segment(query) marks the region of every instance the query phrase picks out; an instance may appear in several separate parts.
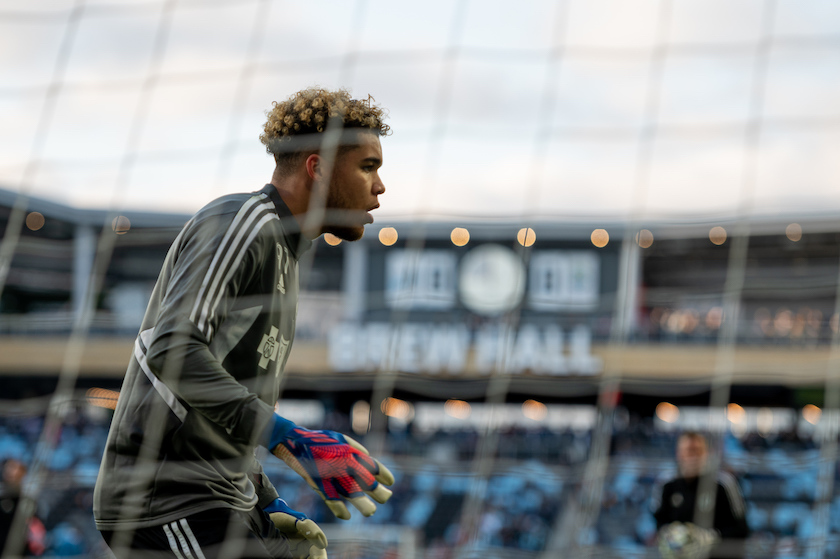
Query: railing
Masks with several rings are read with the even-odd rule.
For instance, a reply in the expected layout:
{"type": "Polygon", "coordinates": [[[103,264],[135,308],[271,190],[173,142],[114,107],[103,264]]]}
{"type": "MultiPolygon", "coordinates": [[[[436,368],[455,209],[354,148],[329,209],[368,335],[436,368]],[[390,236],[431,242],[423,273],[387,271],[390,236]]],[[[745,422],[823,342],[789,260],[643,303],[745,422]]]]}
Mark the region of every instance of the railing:
{"type": "MultiPolygon", "coordinates": [[[[0,335],[44,335],[67,334],[73,330],[76,320],[76,315],[71,311],[55,311],[53,312],[37,312],[21,314],[0,314],[0,335]]],[[[135,334],[139,325],[131,327],[123,322],[118,315],[109,311],[100,311],[95,313],[90,325],[91,333],[103,332],[128,335],[135,334]]]]}

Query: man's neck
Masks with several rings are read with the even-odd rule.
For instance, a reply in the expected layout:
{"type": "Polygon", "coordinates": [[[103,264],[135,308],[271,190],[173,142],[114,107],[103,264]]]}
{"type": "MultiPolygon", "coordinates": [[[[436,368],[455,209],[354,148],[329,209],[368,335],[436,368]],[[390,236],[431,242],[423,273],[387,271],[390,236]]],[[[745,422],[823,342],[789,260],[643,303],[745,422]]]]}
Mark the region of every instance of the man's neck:
{"type": "Polygon", "coordinates": [[[307,223],[308,214],[313,185],[311,180],[302,173],[286,175],[275,170],[271,182],[278,194],[289,209],[292,216],[296,219],[305,238],[313,240],[321,234],[319,224],[313,227],[313,223],[307,223]]]}

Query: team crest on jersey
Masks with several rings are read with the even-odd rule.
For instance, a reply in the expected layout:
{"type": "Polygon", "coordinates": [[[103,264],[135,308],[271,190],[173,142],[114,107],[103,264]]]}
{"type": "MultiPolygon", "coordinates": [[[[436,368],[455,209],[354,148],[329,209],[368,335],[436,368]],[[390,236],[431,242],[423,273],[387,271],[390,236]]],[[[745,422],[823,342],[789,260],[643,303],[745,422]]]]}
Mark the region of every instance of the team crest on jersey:
{"type": "Polygon", "coordinates": [[[279,273],[278,278],[278,282],[276,286],[277,290],[284,294],[286,293],[286,278],[288,274],[290,265],[290,254],[288,249],[279,242],[276,245],[276,250],[278,269],[279,273]]]}
{"type": "Polygon", "coordinates": [[[266,369],[269,363],[283,359],[290,343],[281,334],[278,338],[279,331],[276,327],[271,326],[269,333],[264,335],[257,351],[261,356],[259,363],[260,368],[266,369]]]}
{"type": "Polygon", "coordinates": [[[682,494],[677,492],[675,492],[671,497],[671,503],[674,508],[679,508],[682,504],[684,502],[684,498],[682,494]]]}

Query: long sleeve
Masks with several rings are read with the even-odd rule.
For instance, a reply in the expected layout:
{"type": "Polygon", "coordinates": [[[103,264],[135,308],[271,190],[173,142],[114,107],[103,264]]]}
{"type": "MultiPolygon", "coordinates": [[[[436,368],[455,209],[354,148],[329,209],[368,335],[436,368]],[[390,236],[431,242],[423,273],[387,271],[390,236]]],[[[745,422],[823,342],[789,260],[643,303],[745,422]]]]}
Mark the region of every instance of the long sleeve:
{"type": "Polygon", "coordinates": [[[255,456],[250,474],[250,478],[256,489],[258,500],[258,505],[261,509],[267,506],[280,496],[270,480],[265,474],[261,463],[255,456]]]}
{"type": "Polygon", "coordinates": [[[260,273],[259,227],[276,217],[269,208],[244,205],[231,221],[223,215],[197,220],[186,229],[183,240],[167,258],[168,280],[146,354],[147,367],[182,402],[225,430],[238,441],[254,444],[273,417],[273,408],[235,378],[211,351],[210,344],[214,335],[243,294],[245,288],[260,273]]]}

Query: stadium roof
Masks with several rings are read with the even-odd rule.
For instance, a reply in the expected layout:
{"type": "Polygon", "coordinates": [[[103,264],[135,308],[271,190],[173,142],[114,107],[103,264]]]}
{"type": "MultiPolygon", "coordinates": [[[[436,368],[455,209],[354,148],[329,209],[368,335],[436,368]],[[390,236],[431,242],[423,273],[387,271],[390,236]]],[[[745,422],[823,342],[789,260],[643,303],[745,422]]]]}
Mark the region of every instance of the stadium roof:
{"type": "MultiPolygon", "coordinates": [[[[474,240],[492,239],[516,234],[521,227],[531,227],[540,239],[588,240],[594,228],[606,229],[613,239],[619,239],[630,223],[634,232],[643,228],[652,231],[656,239],[679,238],[702,238],[707,236],[711,227],[721,226],[734,233],[738,225],[747,225],[751,235],[784,235],[786,226],[795,222],[802,226],[804,233],[840,232],[840,216],[833,212],[812,212],[787,215],[755,215],[743,220],[734,215],[711,217],[665,217],[641,221],[632,219],[599,218],[595,216],[558,216],[554,219],[532,219],[527,216],[487,218],[457,218],[450,216],[439,216],[433,220],[391,219],[379,219],[370,228],[396,227],[407,235],[416,238],[448,238],[453,227],[466,227],[474,240]]],[[[119,215],[128,217],[133,227],[149,228],[160,227],[181,227],[189,218],[191,214],[142,211],[127,209],[109,211],[101,209],[80,208],[59,203],[36,196],[25,196],[26,210],[39,212],[46,217],[83,225],[100,226],[119,215]]],[[[15,207],[20,195],[16,192],[0,188],[0,207],[15,207]]],[[[372,240],[374,234],[365,237],[372,240]]]]}

